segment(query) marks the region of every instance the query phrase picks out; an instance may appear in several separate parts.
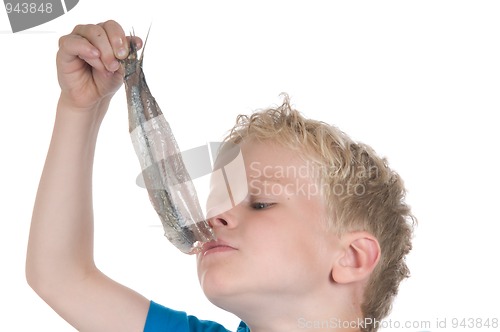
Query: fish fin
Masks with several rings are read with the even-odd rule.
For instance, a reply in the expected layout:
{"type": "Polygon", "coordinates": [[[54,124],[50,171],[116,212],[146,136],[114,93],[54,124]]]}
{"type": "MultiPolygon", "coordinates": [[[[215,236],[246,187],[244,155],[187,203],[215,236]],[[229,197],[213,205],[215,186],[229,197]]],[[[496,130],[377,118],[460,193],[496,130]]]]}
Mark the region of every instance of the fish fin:
{"type": "Polygon", "coordinates": [[[150,31],[150,29],[151,31],[152,21],[148,30],[148,32],[145,39],[142,51],[141,54],[141,58],[140,56],[139,62],[141,65],[142,67],[143,57],[144,55],[144,51],[146,46],[150,31]]]}

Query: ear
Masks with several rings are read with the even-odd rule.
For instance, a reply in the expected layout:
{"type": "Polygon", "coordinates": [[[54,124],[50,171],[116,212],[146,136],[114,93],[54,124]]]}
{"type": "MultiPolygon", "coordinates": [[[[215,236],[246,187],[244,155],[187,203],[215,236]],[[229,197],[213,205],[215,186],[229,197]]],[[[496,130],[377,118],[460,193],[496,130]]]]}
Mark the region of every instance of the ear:
{"type": "Polygon", "coordinates": [[[340,239],[342,253],[334,263],[332,270],[332,277],[335,282],[340,283],[350,283],[368,279],[380,259],[380,247],[376,238],[369,233],[364,231],[362,232],[352,232],[343,234],[340,239]]]}

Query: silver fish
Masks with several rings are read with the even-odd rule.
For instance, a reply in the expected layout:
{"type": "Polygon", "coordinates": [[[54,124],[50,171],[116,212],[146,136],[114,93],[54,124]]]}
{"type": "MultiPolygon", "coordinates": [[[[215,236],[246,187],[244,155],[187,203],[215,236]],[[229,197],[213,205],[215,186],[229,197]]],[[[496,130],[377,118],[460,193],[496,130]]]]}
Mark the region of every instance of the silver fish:
{"type": "Polygon", "coordinates": [[[215,240],[214,234],[204,216],[198,200],[195,188],[184,163],[176,141],[169,124],[166,120],[146,83],[145,77],[142,66],[143,62],[144,49],[139,59],[136,45],[130,42],[130,56],[121,62],[125,70],[124,80],[128,106],[129,122],[129,130],[133,144],[141,165],[143,178],[152,204],[160,218],[167,238],[172,243],[181,251],[188,254],[198,253],[204,243],[215,240]]]}

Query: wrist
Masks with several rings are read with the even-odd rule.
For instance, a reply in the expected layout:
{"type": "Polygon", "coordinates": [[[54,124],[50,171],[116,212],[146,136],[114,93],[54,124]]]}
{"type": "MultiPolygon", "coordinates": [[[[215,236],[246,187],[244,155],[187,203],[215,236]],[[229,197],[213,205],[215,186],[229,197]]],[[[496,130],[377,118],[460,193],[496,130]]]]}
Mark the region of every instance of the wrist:
{"type": "Polygon", "coordinates": [[[58,142],[73,149],[78,150],[83,153],[93,155],[94,150],[100,126],[109,105],[109,100],[103,100],[92,107],[88,108],[81,108],[67,102],[62,98],[60,98],[57,108],[56,116],[54,126],[53,137],[58,142]]]}
{"type": "Polygon", "coordinates": [[[71,125],[75,125],[79,127],[98,130],[106,113],[112,97],[106,97],[91,105],[84,107],[79,106],[73,103],[62,94],[61,95],[57,106],[56,121],[61,120],[71,125]]]}

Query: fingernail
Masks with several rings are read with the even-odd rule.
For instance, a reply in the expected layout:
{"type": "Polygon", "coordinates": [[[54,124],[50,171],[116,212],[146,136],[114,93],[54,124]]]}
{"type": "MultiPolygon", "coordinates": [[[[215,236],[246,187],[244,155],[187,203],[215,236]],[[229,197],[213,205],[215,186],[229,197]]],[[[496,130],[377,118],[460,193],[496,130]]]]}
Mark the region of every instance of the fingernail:
{"type": "Polygon", "coordinates": [[[117,57],[122,58],[126,56],[127,54],[127,50],[124,48],[119,48],[117,52],[117,57]]]}
{"type": "Polygon", "coordinates": [[[91,49],[91,56],[95,57],[99,57],[100,54],[98,50],[96,49],[91,49]]]}
{"type": "Polygon", "coordinates": [[[116,60],[112,60],[114,61],[110,63],[112,64],[110,64],[108,69],[113,72],[119,69],[120,65],[118,61],[116,60]]]}

